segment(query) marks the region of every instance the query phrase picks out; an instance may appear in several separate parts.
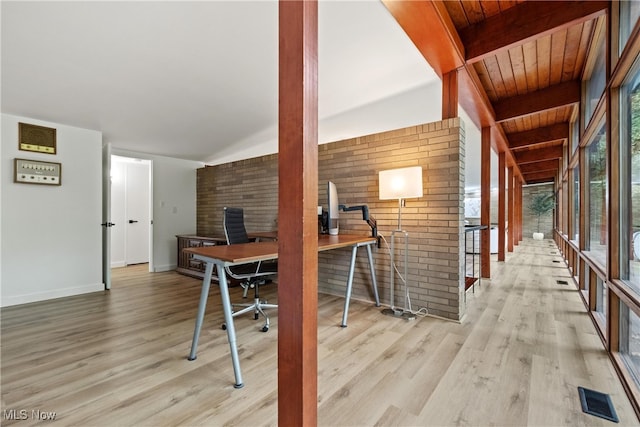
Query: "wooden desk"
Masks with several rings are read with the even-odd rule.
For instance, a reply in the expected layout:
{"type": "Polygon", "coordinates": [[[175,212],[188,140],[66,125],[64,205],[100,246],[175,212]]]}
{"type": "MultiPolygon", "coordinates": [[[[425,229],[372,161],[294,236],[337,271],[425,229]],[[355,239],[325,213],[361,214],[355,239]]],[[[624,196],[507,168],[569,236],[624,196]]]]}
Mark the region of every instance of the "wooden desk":
{"type": "MultiPolygon", "coordinates": [[[[217,269],[224,316],[234,372],[236,381],[233,387],[240,388],[244,385],[242,379],[237,348],[232,306],[230,299],[225,271],[225,267],[278,258],[278,241],[263,241],[253,243],[187,248],[183,251],[189,253],[206,264],[198,310],[189,360],[195,360],[199,337],[204,317],[214,264],[217,269]]],[[[357,250],[361,246],[366,246],[376,306],[380,306],[372,254],[370,245],[377,244],[377,238],[354,235],[341,234],[336,236],[324,235],[318,236],[318,251],[323,251],[345,247],[352,247],[351,259],[345,297],[345,302],[341,326],[346,328],[349,303],[351,295],[357,250]]]]}
{"type": "MultiPolygon", "coordinates": [[[[177,263],[176,272],[201,279],[204,277],[205,266],[203,261],[194,258],[191,253],[183,251],[183,249],[194,247],[212,246],[219,245],[226,245],[226,236],[200,236],[192,234],[187,235],[176,235],[177,241],[177,263]]],[[[253,240],[272,240],[277,239],[277,231],[260,231],[256,232],[248,233],[248,237],[253,240]]],[[[212,279],[217,281],[218,279],[214,271],[212,279]]]]}

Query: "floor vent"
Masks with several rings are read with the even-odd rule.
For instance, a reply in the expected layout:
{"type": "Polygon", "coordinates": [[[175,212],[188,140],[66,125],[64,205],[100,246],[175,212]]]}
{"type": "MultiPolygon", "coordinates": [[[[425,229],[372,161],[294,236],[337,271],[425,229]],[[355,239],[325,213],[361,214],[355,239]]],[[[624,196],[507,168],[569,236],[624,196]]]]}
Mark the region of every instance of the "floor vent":
{"type": "Polygon", "coordinates": [[[609,395],[607,394],[581,387],[578,387],[581,404],[583,412],[618,423],[619,421],[611,400],[609,395]]]}
{"type": "Polygon", "coordinates": [[[556,283],[559,285],[568,285],[568,282],[564,280],[556,280],[556,283]]]}

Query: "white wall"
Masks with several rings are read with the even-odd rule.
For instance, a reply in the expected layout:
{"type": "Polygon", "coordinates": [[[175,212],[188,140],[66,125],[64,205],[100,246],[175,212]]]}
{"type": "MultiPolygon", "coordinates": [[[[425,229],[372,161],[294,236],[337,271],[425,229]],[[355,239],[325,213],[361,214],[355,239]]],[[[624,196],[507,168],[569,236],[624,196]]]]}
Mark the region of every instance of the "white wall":
{"type": "Polygon", "coordinates": [[[196,170],[204,166],[202,162],[191,161],[122,150],[115,147],[111,150],[114,155],[150,160],[152,161],[153,215],[153,242],[152,255],[154,271],[158,272],[172,270],[177,267],[177,247],[176,234],[196,234],[196,170]]]}
{"type": "Polygon", "coordinates": [[[481,172],[481,134],[480,130],[470,118],[463,108],[459,105],[459,114],[465,124],[465,192],[480,190],[481,172]]]}
{"type": "MultiPolygon", "coordinates": [[[[328,143],[410,126],[441,120],[442,116],[441,110],[442,82],[438,80],[389,97],[331,116],[319,118],[318,129],[318,140],[320,144],[328,143]]],[[[222,164],[278,152],[277,125],[271,127],[242,140],[229,145],[227,149],[220,150],[213,156],[206,160],[208,164],[222,164]]]]}
{"type": "Polygon", "coordinates": [[[102,275],[101,199],[102,143],[101,132],[56,124],[2,113],[1,146],[1,201],[0,208],[2,220],[0,238],[1,279],[0,306],[6,306],[78,294],[103,290],[102,275]],[[13,183],[13,164],[14,158],[21,158],[62,163],[62,186],[50,186],[13,183]],[[18,122],[23,122],[57,129],[57,154],[51,155],[18,150],[18,122]]]}
{"type": "MultiPolygon", "coordinates": [[[[319,143],[327,143],[414,125],[436,121],[442,119],[442,83],[439,79],[432,82],[372,103],[360,106],[333,116],[319,118],[319,143]]],[[[277,140],[277,125],[230,145],[226,150],[221,150],[208,159],[208,164],[219,164],[276,153],[278,149],[277,140]]],[[[481,162],[481,132],[460,105],[458,110],[465,129],[465,187],[469,192],[480,188],[481,162]]],[[[497,174],[491,173],[491,188],[498,186],[497,174]]],[[[497,169],[497,155],[492,151],[492,171],[497,169]]]]}

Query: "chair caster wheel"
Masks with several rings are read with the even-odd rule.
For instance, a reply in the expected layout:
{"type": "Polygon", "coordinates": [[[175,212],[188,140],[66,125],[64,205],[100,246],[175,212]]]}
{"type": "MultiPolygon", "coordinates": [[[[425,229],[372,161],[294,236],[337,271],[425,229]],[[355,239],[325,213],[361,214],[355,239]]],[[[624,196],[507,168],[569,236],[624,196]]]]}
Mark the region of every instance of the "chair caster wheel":
{"type": "Polygon", "coordinates": [[[259,316],[257,313],[255,314],[254,315],[254,320],[258,320],[259,316]]]}
{"type": "Polygon", "coordinates": [[[223,330],[226,330],[227,328],[226,323],[224,323],[221,325],[221,329],[223,330]]]}
{"type": "Polygon", "coordinates": [[[267,326],[262,326],[264,327],[260,330],[263,332],[267,332],[269,329],[269,327],[267,326]]]}

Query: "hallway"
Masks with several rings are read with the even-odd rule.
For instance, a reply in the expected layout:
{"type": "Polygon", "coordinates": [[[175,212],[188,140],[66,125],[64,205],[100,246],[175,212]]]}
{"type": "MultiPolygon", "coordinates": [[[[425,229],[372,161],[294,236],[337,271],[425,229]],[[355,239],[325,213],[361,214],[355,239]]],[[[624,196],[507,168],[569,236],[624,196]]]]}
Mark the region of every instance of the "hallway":
{"type": "MultiPolygon", "coordinates": [[[[318,328],[318,424],[323,426],[530,425],[612,425],[609,421],[582,413],[577,388],[581,386],[610,394],[622,426],[639,422],[564,265],[553,242],[525,240],[507,258],[507,263],[492,263],[492,277],[467,295],[468,312],[461,324],[426,316],[410,322],[382,315],[371,303],[352,302],[348,328],[339,328],[343,299],[320,294],[318,328]],[[558,280],[567,280],[569,285],[557,285],[558,280]]],[[[246,386],[238,391],[231,386],[233,377],[225,333],[219,328],[222,321],[218,288],[213,286],[196,361],[187,362],[201,281],[173,273],[149,273],[138,265],[114,270],[113,290],[2,309],[2,409],[54,411],[57,417],[50,425],[124,426],[227,425],[277,425],[277,314],[272,314],[272,329],[265,335],[251,316],[242,316],[236,323],[241,363],[246,386]]],[[[275,286],[266,286],[263,293],[272,301],[276,300],[275,286]]],[[[2,425],[36,424],[5,418],[2,425]]],[[[240,301],[240,288],[232,288],[232,300],[240,301]]]]}

